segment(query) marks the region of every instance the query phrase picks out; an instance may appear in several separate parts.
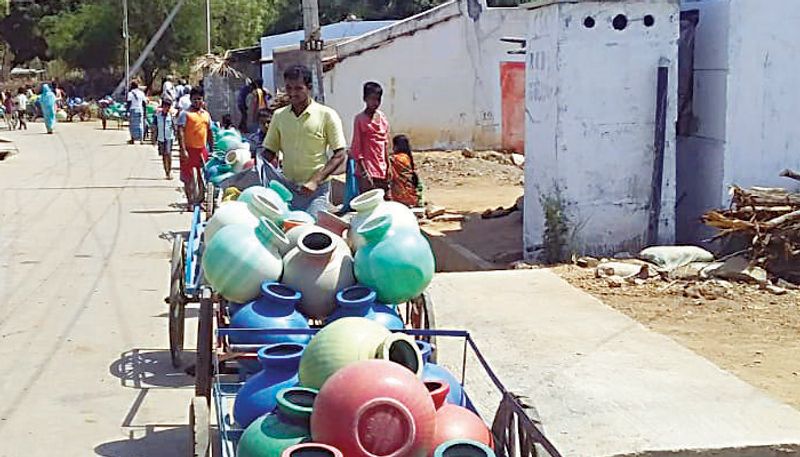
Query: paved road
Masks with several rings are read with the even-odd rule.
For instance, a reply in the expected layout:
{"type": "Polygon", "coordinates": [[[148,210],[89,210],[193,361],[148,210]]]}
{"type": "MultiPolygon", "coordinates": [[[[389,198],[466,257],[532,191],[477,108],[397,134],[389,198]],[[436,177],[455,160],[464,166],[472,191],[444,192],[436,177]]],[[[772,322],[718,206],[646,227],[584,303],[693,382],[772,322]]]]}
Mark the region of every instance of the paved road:
{"type": "Polygon", "coordinates": [[[186,455],[187,408],[193,380],[173,371],[168,361],[165,304],[169,269],[170,231],[187,229],[190,216],[177,208],[181,198],[177,181],[164,181],[159,158],[152,146],[128,146],[125,131],[101,131],[98,123],[60,124],[55,135],[45,135],[42,124],[31,124],[27,132],[0,132],[0,138],[15,141],[20,153],[0,163],[0,444],[1,457],[72,456],[163,456],[186,455]]]}

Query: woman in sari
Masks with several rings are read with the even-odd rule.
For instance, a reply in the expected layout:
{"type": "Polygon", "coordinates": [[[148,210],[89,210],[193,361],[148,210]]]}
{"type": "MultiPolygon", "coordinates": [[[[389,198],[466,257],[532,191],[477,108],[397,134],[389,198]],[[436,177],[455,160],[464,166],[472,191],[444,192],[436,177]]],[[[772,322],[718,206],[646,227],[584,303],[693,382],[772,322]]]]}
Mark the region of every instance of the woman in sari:
{"type": "Polygon", "coordinates": [[[423,205],[423,186],[416,172],[413,157],[409,140],[405,135],[398,135],[393,138],[393,152],[390,158],[390,165],[392,168],[392,177],[390,183],[391,196],[392,200],[402,203],[410,207],[417,207],[423,205]]]}
{"type": "Polygon", "coordinates": [[[46,128],[48,134],[52,134],[56,123],[56,96],[55,94],[48,84],[43,84],[42,91],[39,100],[46,128]]]}

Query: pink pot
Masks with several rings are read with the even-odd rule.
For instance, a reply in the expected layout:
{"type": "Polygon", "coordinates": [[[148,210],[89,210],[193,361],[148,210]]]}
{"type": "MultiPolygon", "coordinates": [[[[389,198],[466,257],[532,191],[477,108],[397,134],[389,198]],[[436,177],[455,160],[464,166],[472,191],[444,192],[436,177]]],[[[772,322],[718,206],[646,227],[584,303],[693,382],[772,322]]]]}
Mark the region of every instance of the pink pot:
{"type": "Polygon", "coordinates": [[[339,448],[346,457],[420,457],[428,455],[434,451],[435,409],[427,388],[413,373],[398,364],[383,360],[368,360],[350,364],[338,371],[326,381],[315,401],[311,422],[312,440],[339,448]]]}

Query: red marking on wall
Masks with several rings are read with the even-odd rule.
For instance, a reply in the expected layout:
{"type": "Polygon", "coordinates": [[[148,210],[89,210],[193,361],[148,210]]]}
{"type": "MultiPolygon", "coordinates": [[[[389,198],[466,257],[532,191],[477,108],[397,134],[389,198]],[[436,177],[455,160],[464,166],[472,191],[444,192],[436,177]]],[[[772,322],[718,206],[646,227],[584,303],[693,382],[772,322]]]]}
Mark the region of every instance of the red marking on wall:
{"type": "Polygon", "coordinates": [[[525,132],[525,62],[501,62],[500,66],[501,86],[501,96],[502,102],[501,106],[502,126],[502,145],[504,149],[524,154],[525,132]]]}

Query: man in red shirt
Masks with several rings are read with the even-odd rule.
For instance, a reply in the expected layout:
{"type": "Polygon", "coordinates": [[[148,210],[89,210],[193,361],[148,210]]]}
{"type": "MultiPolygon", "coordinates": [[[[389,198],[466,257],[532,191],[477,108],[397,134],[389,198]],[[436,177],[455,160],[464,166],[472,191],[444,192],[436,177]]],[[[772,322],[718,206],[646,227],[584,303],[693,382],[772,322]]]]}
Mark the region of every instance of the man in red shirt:
{"type": "Polygon", "coordinates": [[[385,114],[378,109],[381,103],[383,91],[381,86],[375,82],[366,82],[363,87],[363,99],[366,105],[364,111],[356,115],[354,121],[353,135],[351,143],[351,156],[356,161],[357,179],[360,194],[372,189],[380,188],[384,190],[388,200],[390,187],[391,171],[389,164],[389,124],[385,114]]]}

